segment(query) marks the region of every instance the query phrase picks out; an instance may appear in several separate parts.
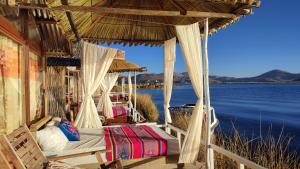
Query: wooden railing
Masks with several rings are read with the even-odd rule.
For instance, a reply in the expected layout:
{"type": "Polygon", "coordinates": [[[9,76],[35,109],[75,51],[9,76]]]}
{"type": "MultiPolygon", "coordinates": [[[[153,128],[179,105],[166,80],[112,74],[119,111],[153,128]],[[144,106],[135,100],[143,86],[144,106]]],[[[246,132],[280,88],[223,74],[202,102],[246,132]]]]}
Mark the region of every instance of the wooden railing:
{"type": "MultiPolygon", "coordinates": [[[[239,169],[244,169],[246,165],[248,168],[255,169],[268,169],[266,168],[261,166],[249,160],[242,157],[227,150],[226,150],[223,148],[213,144],[209,144],[208,147],[221,154],[237,162],[238,166],[239,169]]],[[[187,132],[174,126],[170,124],[165,125],[161,125],[158,127],[165,127],[167,130],[167,128],[173,132],[170,133],[175,133],[179,143],[179,147],[181,150],[182,142],[182,136],[185,137],[187,133],[187,132]]],[[[205,145],[205,141],[201,140],[201,144],[205,145]]]]}
{"type": "Polygon", "coordinates": [[[129,116],[131,116],[132,117],[134,122],[139,123],[140,123],[140,122],[145,120],[145,117],[139,112],[133,108],[130,110],[129,111],[129,116]]]}

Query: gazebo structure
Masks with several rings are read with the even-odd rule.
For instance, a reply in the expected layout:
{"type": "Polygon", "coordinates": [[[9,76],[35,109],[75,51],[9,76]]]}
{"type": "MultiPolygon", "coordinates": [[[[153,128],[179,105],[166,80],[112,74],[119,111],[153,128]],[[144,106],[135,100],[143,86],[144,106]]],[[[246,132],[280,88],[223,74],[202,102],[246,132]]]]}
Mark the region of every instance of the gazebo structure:
{"type": "MultiPolygon", "coordinates": [[[[61,111],[61,115],[66,110],[63,110],[64,104],[70,112],[72,108],[72,118],[74,112],[76,116],[79,109],[79,101],[82,96],[80,91],[81,87],[80,78],[80,68],[81,64],[80,59],[76,58],[56,57],[48,57],[47,59],[48,73],[48,80],[50,84],[48,84],[49,91],[48,92],[51,97],[49,97],[50,101],[49,111],[51,115],[58,115],[60,114],[51,114],[51,112],[57,112],[61,111]],[[67,92],[66,97],[66,103],[65,105],[65,93],[63,88],[61,92],[57,92],[57,86],[63,86],[65,82],[67,84],[65,88],[67,92]],[[61,78],[65,73],[66,79],[61,78]],[[54,75],[53,72],[57,72],[54,75]],[[56,78],[55,80],[50,78],[56,78]],[[54,106],[56,105],[62,105],[60,106],[54,106]]],[[[123,73],[128,72],[128,97],[130,98],[133,96],[134,103],[132,105],[131,99],[128,99],[128,108],[133,110],[129,111],[136,122],[139,118],[143,118],[141,114],[137,112],[136,107],[136,76],[137,72],[146,72],[148,68],[144,67],[140,67],[137,65],[126,60],[125,61],[125,56],[117,56],[112,62],[107,73],[123,73]],[[134,84],[132,85],[130,72],[134,72],[134,84]]],[[[122,84],[122,91],[124,87],[124,84],[122,84]]]]}
{"type": "MultiPolygon", "coordinates": [[[[97,118],[93,118],[96,110],[91,104],[91,97],[97,85],[103,78],[112,62],[112,56],[116,54],[117,49],[99,47],[98,43],[134,45],[164,46],[165,57],[164,66],[164,89],[165,124],[161,126],[169,133],[170,129],[176,133],[181,151],[178,163],[192,163],[196,160],[200,144],[204,144],[206,150],[205,163],[208,169],[214,168],[214,152],[217,152],[236,161],[240,169],[246,166],[250,168],[264,168],[259,165],[221,148],[210,141],[216,122],[213,109],[210,105],[208,71],[208,59],[207,46],[208,36],[234,23],[244,16],[252,13],[252,9],[260,7],[260,1],[256,0],[155,0],[151,1],[143,0],[83,0],[21,1],[10,0],[1,5],[0,28],[1,38],[8,42],[17,61],[20,57],[19,65],[22,70],[20,75],[16,75],[24,82],[24,86],[18,81],[9,81],[13,84],[21,85],[20,89],[14,89],[15,93],[19,98],[19,109],[15,110],[13,106],[4,104],[6,110],[13,110],[11,115],[21,115],[17,122],[25,122],[29,124],[33,121],[46,115],[48,110],[46,79],[47,68],[46,64],[48,56],[67,57],[72,57],[80,55],[84,66],[84,74],[91,74],[93,81],[88,81],[92,78],[83,78],[83,83],[91,82],[83,88],[85,95],[81,112],[89,112],[91,114],[80,117],[74,122],[80,126],[92,128],[99,127],[97,118]],[[176,45],[177,41],[180,45],[193,87],[198,99],[187,131],[183,131],[173,126],[168,110],[171,95],[176,45]],[[206,117],[205,123],[206,127],[206,139],[201,141],[202,122],[204,117],[206,117]],[[91,69],[87,66],[89,62],[106,63],[102,65],[98,64],[100,70],[91,69]],[[98,61],[99,54],[107,56],[98,61]],[[23,96],[19,94],[19,90],[25,91],[23,96]],[[181,145],[183,135],[185,139],[181,145]],[[38,72],[42,76],[37,76],[38,72]],[[21,113],[17,114],[20,109],[21,113]]],[[[10,128],[6,133],[18,127],[18,123],[6,124],[10,128]]],[[[8,72],[7,79],[15,74],[8,72]]],[[[3,44],[2,48],[7,47],[3,44]]],[[[10,63],[6,62],[0,65],[10,63]]],[[[3,51],[6,53],[11,51],[3,51]]]]}

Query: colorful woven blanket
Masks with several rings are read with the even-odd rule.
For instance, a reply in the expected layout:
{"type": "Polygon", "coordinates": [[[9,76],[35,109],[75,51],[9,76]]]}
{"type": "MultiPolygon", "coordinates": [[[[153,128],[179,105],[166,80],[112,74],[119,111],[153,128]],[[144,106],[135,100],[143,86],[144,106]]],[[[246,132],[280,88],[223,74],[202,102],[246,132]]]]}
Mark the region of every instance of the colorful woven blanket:
{"type": "Polygon", "coordinates": [[[166,155],[167,149],[167,141],[158,134],[150,127],[146,125],[134,126],[126,125],[128,126],[114,127],[104,128],[104,131],[107,151],[106,154],[107,161],[112,161],[118,159],[132,159],[149,157],[162,156],[166,155]]]}
{"type": "Polygon", "coordinates": [[[127,116],[127,112],[124,106],[122,105],[120,106],[115,106],[111,109],[113,109],[113,116],[116,117],[125,116],[126,117],[127,116]]]}

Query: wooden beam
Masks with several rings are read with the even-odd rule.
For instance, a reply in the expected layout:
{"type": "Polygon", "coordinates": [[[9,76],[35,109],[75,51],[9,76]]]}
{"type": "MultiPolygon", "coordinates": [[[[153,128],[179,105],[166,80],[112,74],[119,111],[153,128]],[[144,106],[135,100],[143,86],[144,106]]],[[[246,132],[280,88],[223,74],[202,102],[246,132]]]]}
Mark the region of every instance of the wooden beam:
{"type": "Polygon", "coordinates": [[[163,16],[184,17],[195,17],[224,18],[232,18],[236,17],[236,15],[228,13],[205,12],[193,11],[186,11],[186,15],[180,14],[183,13],[179,11],[159,10],[152,10],[138,9],[120,8],[100,7],[77,6],[70,6],[63,5],[51,8],[51,10],[75,11],[80,12],[90,12],[102,14],[116,14],[133,15],[154,16],[163,16]]]}
{"type": "Polygon", "coordinates": [[[45,52],[45,56],[70,56],[70,53],[66,52],[57,52],[53,51],[55,52],[47,51],[45,52]]]}
{"type": "Polygon", "coordinates": [[[207,12],[191,11],[187,11],[186,16],[191,17],[197,17],[212,18],[233,18],[238,17],[234,14],[228,13],[221,13],[207,12]]]}
{"type": "Polygon", "coordinates": [[[116,44],[120,43],[131,44],[129,43],[136,44],[147,44],[152,45],[150,44],[155,45],[162,45],[164,42],[164,40],[136,40],[120,39],[110,39],[100,38],[96,38],[82,37],[83,40],[98,42],[109,43],[109,44],[112,43],[116,44]]]}
{"type": "Polygon", "coordinates": [[[159,10],[138,9],[126,8],[102,7],[96,6],[92,7],[88,6],[79,6],[67,5],[63,5],[52,7],[46,7],[38,5],[20,5],[19,7],[20,9],[24,8],[29,9],[27,8],[34,9],[46,9],[54,11],[65,11],[66,13],[77,12],[91,12],[99,14],[112,14],[133,15],[152,16],[163,17],[167,16],[172,17],[192,17],[203,18],[201,17],[210,18],[232,18],[237,17],[235,14],[231,13],[223,13],[211,12],[191,11],[187,11],[186,10],[186,14],[181,14],[185,12],[181,11],[159,10]]]}
{"type": "MultiPolygon", "coordinates": [[[[70,25],[73,32],[78,42],[80,39],[79,34],[76,27],[72,13],[69,11],[65,11],[70,25]]],[[[68,4],[68,0],[61,0],[61,2],[62,4],[67,6],[68,4]]]]}
{"type": "Polygon", "coordinates": [[[57,24],[58,22],[56,20],[52,19],[36,19],[35,22],[37,24],[57,24]]]}

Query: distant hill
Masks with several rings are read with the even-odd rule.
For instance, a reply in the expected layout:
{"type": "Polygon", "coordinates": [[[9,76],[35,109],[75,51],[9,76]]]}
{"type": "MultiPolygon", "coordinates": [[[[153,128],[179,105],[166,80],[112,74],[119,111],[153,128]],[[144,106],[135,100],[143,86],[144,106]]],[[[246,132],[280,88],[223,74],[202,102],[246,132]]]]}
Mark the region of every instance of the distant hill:
{"type": "MultiPolygon", "coordinates": [[[[273,83],[296,82],[300,82],[300,73],[296,74],[276,69],[277,70],[272,70],[257,76],[252,77],[240,78],[221,76],[210,76],[210,82],[213,83],[264,83],[262,82],[269,83],[273,83]]],[[[139,74],[137,77],[137,82],[140,83],[156,83],[154,82],[162,83],[163,81],[163,75],[162,73],[156,74],[151,73],[153,74],[139,74]]],[[[181,73],[174,73],[174,83],[177,84],[190,84],[190,80],[187,72],[183,72],[181,73]]]]}

